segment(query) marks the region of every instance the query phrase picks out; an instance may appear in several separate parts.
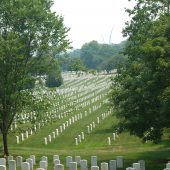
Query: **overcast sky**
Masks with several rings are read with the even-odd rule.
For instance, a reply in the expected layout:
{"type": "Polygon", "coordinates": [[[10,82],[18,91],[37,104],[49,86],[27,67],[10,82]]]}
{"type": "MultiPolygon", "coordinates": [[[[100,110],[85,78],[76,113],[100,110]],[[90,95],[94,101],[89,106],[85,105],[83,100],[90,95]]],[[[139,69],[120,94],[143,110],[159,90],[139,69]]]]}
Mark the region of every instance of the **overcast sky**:
{"type": "Polygon", "coordinates": [[[122,29],[124,26],[124,24],[129,18],[127,13],[125,13],[125,8],[132,8],[133,4],[131,3],[127,0],[54,0],[54,5],[52,9],[54,11],[59,15],[62,15],[64,18],[64,24],[71,29],[69,33],[69,38],[72,42],[72,46],[75,48],[81,48],[81,46],[85,43],[87,43],[93,40],[97,40],[100,43],[109,43],[110,35],[112,30],[111,43],[118,43],[124,40],[121,33],[122,29]]]}

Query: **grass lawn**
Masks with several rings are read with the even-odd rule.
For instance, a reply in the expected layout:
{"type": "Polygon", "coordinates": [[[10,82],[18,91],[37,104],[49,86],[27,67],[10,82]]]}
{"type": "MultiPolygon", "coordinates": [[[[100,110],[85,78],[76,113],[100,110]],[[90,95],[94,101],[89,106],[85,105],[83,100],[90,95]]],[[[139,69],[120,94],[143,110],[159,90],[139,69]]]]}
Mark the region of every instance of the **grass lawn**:
{"type": "MultiPolygon", "coordinates": [[[[168,159],[170,161],[170,141],[167,134],[170,132],[166,132],[162,142],[158,144],[154,144],[150,142],[146,143],[142,143],[140,139],[134,136],[129,135],[129,133],[125,133],[119,134],[119,136],[114,142],[112,136],[113,132],[113,126],[117,124],[118,120],[114,117],[114,111],[108,116],[102,120],[102,114],[108,112],[108,106],[102,102],[107,99],[107,96],[104,96],[89,105],[78,110],[74,110],[68,117],[65,117],[54,122],[49,123],[45,126],[41,127],[41,129],[19,144],[16,144],[16,134],[12,133],[8,134],[9,148],[10,154],[15,157],[19,155],[23,156],[25,160],[31,155],[36,155],[37,167],[42,156],[48,156],[49,165],[48,169],[51,170],[53,169],[52,158],[53,155],[60,155],[61,163],[65,165],[66,156],[81,156],[81,159],[88,159],[88,165],[90,168],[90,157],[94,155],[98,157],[98,166],[102,162],[108,162],[116,158],[116,156],[124,156],[124,166],[123,170],[130,166],[139,160],[146,160],[146,170],[163,170],[168,159]],[[44,137],[46,137],[53,132],[57,128],[66,121],[73,116],[80,113],[83,113],[83,119],[81,119],[72,124],[50,143],[47,145],[44,144],[44,137]],[[85,132],[85,138],[77,147],[75,144],[75,139],[81,132],[85,132]],[[85,116],[84,117],[84,112],[95,106],[99,106],[101,104],[103,106],[85,116]],[[96,122],[96,126],[89,135],[87,132],[87,126],[91,124],[92,122],[96,122]],[[108,146],[107,137],[111,137],[111,144],[112,145],[108,146]],[[100,124],[97,124],[97,116],[100,118],[100,124]]],[[[86,80],[77,81],[70,81],[62,87],[60,89],[68,88],[77,85],[77,88],[81,87],[85,84],[89,86],[95,83],[94,87],[101,86],[102,78],[95,78],[86,80]]],[[[79,98],[84,97],[89,95],[93,92],[91,91],[88,93],[84,93],[83,88],[82,92],[76,93],[75,94],[77,97],[79,93],[79,98]]],[[[63,97],[61,102],[64,106],[64,104],[70,102],[70,101],[63,97]]],[[[107,93],[108,89],[99,92],[97,95],[107,93]]],[[[83,100],[80,104],[86,101],[92,101],[93,97],[83,100]]],[[[0,136],[0,146],[2,146],[2,139],[0,136]]]]}

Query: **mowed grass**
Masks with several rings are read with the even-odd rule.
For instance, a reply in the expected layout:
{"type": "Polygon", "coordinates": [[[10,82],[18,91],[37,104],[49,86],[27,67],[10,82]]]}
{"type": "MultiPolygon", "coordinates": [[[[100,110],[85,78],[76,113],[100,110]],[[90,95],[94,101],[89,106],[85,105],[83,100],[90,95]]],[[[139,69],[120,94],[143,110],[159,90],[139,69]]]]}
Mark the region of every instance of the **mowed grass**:
{"type": "MultiPolygon", "coordinates": [[[[75,157],[76,156],[81,156],[81,159],[88,159],[88,166],[90,166],[90,157],[94,155],[98,156],[98,166],[102,162],[108,162],[116,158],[116,156],[124,156],[124,166],[123,170],[130,166],[134,163],[141,159],[146,161],[146,170],[162,170],[165,168],[165,164],[170,158],[170,142],[167,134],[170,132],[166,132],[161,143],[157,144],[153,144],[152,142],[142,143],[140,139],[134,136],[131,136],[128,132],[120,134],[118,138],[114,142],[112,136],[114,131],[113,129],[114,125],[116,125],[118,121],[115,116],[114,111],[111,112],[113,113],[103,120],[101,118],[101,114],[108,111],[108,107],[105,103],[101,108],[93,112],[87,116],[71,125],[66,130],[50,143],[46,146],[44,143],[44,137],[51,133],[70,117],[65,117],[65,118],[52,123],[45,126],[28,138],[19,144],[16,144],[16,138],[14,134],[10,134],[8,137],[10,154],[15,156],[20,155],[25,159],[34,154],[36,157],[37,164],[35,168],[39,165],[38,163],[42,156],[48,156],[49,164],[48,170],[53,170],[52,156],[56,154],[60,155],[61,163],[65,165],[65,160],[68,155],[75,157]],[[85,139],[77,147],[75,144],[75,139],[81,132],[85,132],[85,139]],[[87,127],[91,122],[96,122],[96,126],[90,134],[87,133],[87,127]],[[106,138],[111,137],[111,146],[108,146],[108,142],[106,138]],[[97,116],[100,116],[100,124],[97,124],[97,116]]],[[[74,115],[88,109],[87,107],[86,109],[72,113],[74,115]]],[[[0,145],[2,145],[2,138],[0,138],[0,145]]],[[[97,104],[102,103],[102,100],[99,100],[97,104]]],[[[93,81],[90,82],[93,83],[93,81]]]]}

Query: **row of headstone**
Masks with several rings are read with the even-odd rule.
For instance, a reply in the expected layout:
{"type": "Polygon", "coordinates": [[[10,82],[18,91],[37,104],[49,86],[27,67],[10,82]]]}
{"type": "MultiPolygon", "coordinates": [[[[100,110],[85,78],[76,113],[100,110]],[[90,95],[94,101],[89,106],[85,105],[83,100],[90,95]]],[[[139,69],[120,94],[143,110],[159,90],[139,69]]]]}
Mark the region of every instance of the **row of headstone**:
{"type": "MultiPolygon", "coordinates": [[[[30,134],[27,130],[25,133],[21,133],[21,135],[16,137],[17,143],[21,143],[19,142],[24,141],[24,139],[27,139],[29,135],[32,135],[33,131],[33,130],[30,130],[30,134]]],[[[21,115],[21,119],[28,118],[30,116],[35,116],[35,112],[32,112],[28,115],[21,115]]],[[[36,127],[35,125],[33,128],[36,133],[37,129],[41,129],[40,128],[42,126],[44,126],[45,123],[47,123],[47,121],[43,122],[42,124],[40,122],[39,124],[39,128],[36,127]]],[[[90,104],[90,102],[86,102],[86,103],[82,103],[84,104],[79,106],[85,106],[83,107],[87,106],[87,103],[89,104],[90,104]]],[[[93,106],[92,110],[93,109],[94,112],[98,107],[99,109],[99,106],[93,106]]],[[[61,106],[61,110],[66,108],[65,104],[64,106],[61,106]]],[[[48,111],[46,115],[48,117],[52,116],[51,115],[51,114],[52,113],[48,114],[48,111]]],[[[63,117],[63,116],[59,114],[59,116],[58,114],[59,119],[63,117]]],[[[55,136],[54,132],[52,132],[53,136],[53,138],[55,138],[54,135],[55,136]]],[[[49,141],[51,138],[49,133],[49,137],[48,135],[49,141]]],[[[84,97],[84,100],[88,99],[86,98],[88,97],[84,97]]],[[[17,127],[16,121],[15,123],[15,127],[17,127]]],[[[93,97],[94,95],[96,93],[93,93],[93,97]]],[[[98,99],[96,98],[94,101],[95,101],[98,99]]],[[[49,96],[52,94],[51,92],[49,96]]],[[[81,101],[83,101],[82,99],[81,101]]],[[[100,97],[99,98],[100,100],[100,97]]]]}
{"type": "MultiPolygon", "coordinates": [[[[46,145],[52,141],[52,139],[54,139],[59,135],[59,131],[61,133],[70,125],[83,118],[83,114],[82,113],[78,113],[80,114],[77,114],[68,119],[65,123],[62,124],[64,125],[60,125],[59,128],[58,128],[46,137],[44,137],[44,144],[46,145]]],[[[75,138],[75,143],[77,146],[79,142],[80,144],[81,139],[80,141],[80,136],[79,138],[75,138]]],[[[96,124],[95,126],[95,122],[91,122],[93,123],[91,124],[90,125],[91,131],[94,127],[95,129],[96,124]]],[[[85,111],[85,118],[87,115],[87,111],[85,111]]],[[[97,120],[99,124],[99,116],[97,119],[97,120]]],[[[96,108],[99,109],[99,107],[96,108]]]]}
{"type": "Polygon", "coordinates": [[[145,161],[144,160],[140,160],[136,163],[134,163],[133,162],[132,167],[127,167],[126,170],[145,170],[145,161]]]}
{"type": "Polygon", "coordinates": [[[82,133],[78,135],[75,139],[75,145],[77,145],[82,142],[83,139],[84,141],[85,137],[84,132],[80,132],[82,133]]]}
{"type": "MultiPolygon", "coordinates": [[[[8,165],[8,169],[11,170],[16,170],[18,166],[19,168],[20,166],[21,170],[33,170],[34,165],[36,165],[36,159],[35,155],[30,155],[30,157],[25,160],[25,163],[22,156],[17,156],[15,161],[13,158],[13,156],[8,156],[7,158],[7,162],[5,158],[0,158],[0,170],[6,170],[7,168],[7,163],[8,165]]],[[[97,156],[91,156],[90,167],[91,165],[91,170],[93,169],[110,170],[117,170],[117,168],[123,168],[124,166],[124,160],[123,156],[117,156],[115,160],[110,160],[109,163],[105,162],[102,162],[100,165],[100,169],[98,163],[97,156]]],[[[75,156],[74,161],[72,156],[67,156],[66,159],[66,167],[70,169],[68,170],[77,170],[77,166],[80,166],[80,170],[88,170],[88,165],[87,160],[81,159],[81,157],[79,156],[75,156]]],[[[140,160],[136,163],[134,163],[133,162],[132,167],[127,167],[126,170],[145,170],[145,162],[144,160],[140,160]]],[[[52,159],[54,167],[54,170],[64,170],[64,165],[60,163],[59,155],[53,155],[53,159],[52,159]]],[[[46,156],[42,156],[37,166],[40,167],[36,170],[47,170],[48,166],[48,157],[46,156]]],[[[162,170],[170,170],[170,163],[166,163],[166,168],[162,170]]]]}
{"type": "Polygon", "coordinates": [[[47,115],[47,117],[48,117],[48,116],[47,115]]]}

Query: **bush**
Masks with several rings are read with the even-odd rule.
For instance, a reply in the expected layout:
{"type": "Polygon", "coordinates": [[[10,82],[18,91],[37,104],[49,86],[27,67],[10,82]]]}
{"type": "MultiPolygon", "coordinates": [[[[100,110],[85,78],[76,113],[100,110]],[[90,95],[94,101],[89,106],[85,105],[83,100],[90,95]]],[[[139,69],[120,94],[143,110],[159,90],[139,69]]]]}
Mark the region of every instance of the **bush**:
{"type": "Polygon", "coordinates": [[[62,79],[61,75],[58,75],[57,77],[54,75],[48,75],[46,81],[45,85],[46,83],[46,87],[58,87],[63,83],[63,79],[62,79]]]}

